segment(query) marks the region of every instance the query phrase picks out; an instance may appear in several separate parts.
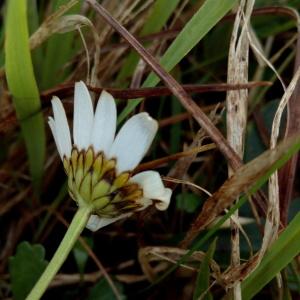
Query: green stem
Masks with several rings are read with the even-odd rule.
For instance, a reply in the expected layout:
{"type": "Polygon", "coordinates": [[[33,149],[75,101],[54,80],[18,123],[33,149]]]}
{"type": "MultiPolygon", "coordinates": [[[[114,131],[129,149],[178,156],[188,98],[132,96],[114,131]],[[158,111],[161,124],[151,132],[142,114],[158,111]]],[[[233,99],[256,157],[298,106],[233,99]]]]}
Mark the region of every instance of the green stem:
{"type": "Polygon", "coordinates": [[[26,300],[37,300],[41,298],[50,283],[66,259],[69,253],[72,249],[74,244],[77,240],[84,228],[87,222],[90,215],[91,211],[89,207],[80,207],[74,217],[64,237],[50,262],[44,272],[35,285],[28,296],[27,296],[26,300]]]}

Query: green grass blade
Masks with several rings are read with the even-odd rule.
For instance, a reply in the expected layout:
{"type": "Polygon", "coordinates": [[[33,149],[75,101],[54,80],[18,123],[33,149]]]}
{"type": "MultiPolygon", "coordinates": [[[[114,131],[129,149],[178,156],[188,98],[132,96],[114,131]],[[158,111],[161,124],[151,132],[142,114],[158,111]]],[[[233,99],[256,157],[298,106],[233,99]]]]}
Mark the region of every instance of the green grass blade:
{"type": "MultiPolygon", "coordinates": [[[[166,70],[171,71],[175,65],[179,63],[181,59],[187,55],[192,48],[199,43],[199,42],[215,25],[236,3],[236,0],[226,0],[220,1],[210,0],[206,0],[205,2],[197,12],[182,30],[163,56],[161,60],[161,64],[166,70]]],[[[146,86],[150,85],[152,86],[156,84],[161,80],[153,73],[148,76],[145,82],[146,86]]]]}
{"type": "Polygon", "coordinates": [[[8,0],[6,27],[5,56],[5,68],[9,89],[12,95],[16,111],[21,127],[23,136],[26,144],[29,160],[30,170],[35,187],[37,188],[42,177],[45,152],[45,133],[43,116],[40,111],[41,107],[39,93],[34,75],[29,46],[29,38],[26,8],[26,1],[20,0],[8,0]]]}
{"type": "MultiPolygon", "coordinates": [[[[139,35],[142,36],[157,32],[161,30],[177,6],[179,0],[175,0],[171,1],[167,0],[156,0],[151,13],[144,25],[144,26],[139,35]]],[[[122,82],[127,77],[132,74],[138,62],[139,58],[138,54],[134,51],[131,51],[128,56],[123,66],[118,75],[117,80],[118,82],[122,82]]]]}
{"type": "Polygon", "coordinates": [[[37,29],[39,25],[39,18],[38,14],[37,1],[35,0],[27,0],[27,9],[28,23],[28,27],[29,35],[32,35],[37,29]]]}
{"type": "Polygon", "coordinates": [[[242,289],[243,299],[251,299],[256,294],[269,282],[284,268],[291,262],[294,257],[300,253],[300,211],[290,223],[284,231],[279,237],[273,244],[263,259],[261,263],[257,268],[242,284],[242,289]]]}
{"type": "MultiPolygon", "coordinates": [[[[210,0],[206,0],[204,4],[200,8],[182,30],[163,56],[160,62],[163,67],[168,71],[171,71],[193,47],[195,47],[199,42],[213,27],[236,3],[236,0],[226,0],[220,1],[210,0]]],[[[141,99],[136,99],[129,102],[120,115],[118,121],[122,122],[126,117],[141,101],[141,99]]],[[[160,80],[155,74],[151,73],[147,78],[143,85],[145,87],[152,87],[158,84],[160,80]]]]}
{"type": "Polygon", "coordinates": [[[197,276],[196,282],[196,286],[193,297],[193,300],[196,300],[200,298],[198,297],[204,297],[200,299],[207,300],[211,300],[213,299],[211,293],[207,290],[209,289],[210,269],[210,261],[212,260],[216,247],[216,239],[215,239],[210,246],[201,264],[200,269],[197,276]]]}

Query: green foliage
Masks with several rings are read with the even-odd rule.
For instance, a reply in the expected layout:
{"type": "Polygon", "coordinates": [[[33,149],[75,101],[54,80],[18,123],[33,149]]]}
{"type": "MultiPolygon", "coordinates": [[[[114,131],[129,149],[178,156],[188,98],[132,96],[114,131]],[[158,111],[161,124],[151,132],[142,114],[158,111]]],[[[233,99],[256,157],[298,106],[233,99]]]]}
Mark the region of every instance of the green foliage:
{"type": "Polygon", "coordinates": [[[176,205],[178,209],[184,211],[188,213],[194,213],[199,207],[202,202],[198,195],[196,195],[192,193],[181,193],[176,196],[176,205]]]}
{"type": "Polygon", "coordinates": [[[267,253],[264,257],[262,261],[254,272],[242,283],[242,287],[243,299],[251,299],[269,282],[284,268],[292,261],[294,257],[300,253],[300,214],[299,212],[286,228],[280,235],[278,239],[274,242],[267,253]]]}
{"type": "MultiPolygon", "coordinates": [[[[213,0],[206,0],[204,3],[191,19],[185,26],[178,35],[174,41],[164,54],[160,62],[163,67],[168,71],[172,70],[175,65],[180,62],[182,58],[186,56],[191,49],[195,47],[199,42],[216,24],[231,8],[236,5],[237,1],[233,0],[225,0],[221,2],[217,2],[213,0]]],[[[157,76],[151,73],[147,78],[143,86],[153,86],[157,84],[160,80],[157,76]]]]}
{"type": "Polygon", "coordinates": [[[37,5],[37,1],[35,0],[27,0],[27,9],[28,27],[29,35],[32,35],[37,29],[39,25],[39,19],[37,5]]]}
{"type": "Polygon", "coordinates": [[[193,300],[195,300],[199,299],[199,297],[204,295],[203,300],[211,300],[213,299],[211,293],[208,291],[210,283],[210,268],[209,266],[212,259],[214,255],[216,247],[216,239],[215,239],[210,246],[207,252],[206,253],[205,257],[201,264],[200,269],[197,276],[196,282],[196,286],[193,297],[193,300]]]}
{"type": "Polygon", "coordinates": [[[16,255],[10,258],[9,263],[9,271],[11,278],[12,289],[14,300],[24,300],[46,267],[48,262],[44,259],[45,255],[45,251],[42,245],[31,245],[27,242],[22,242],[17,248],[16,255]]]}
{"type": "Polygon", "coordinates": [[[40,102],[39,93],[34,75],[29,46],[29,38],[27,20],[26,1],[20,0],[12,0],[8,2],[6,22],[5,60],[5,68],[9,89],[12,95],[18,118],[20,122],[23,136],[26,144],[29,160],[31,175],[36,188],[38,188],[39,182],[43,173],[43,167],[45,152],[45,137],[43,117],[40,111],[41,106],[40,102]]]}
{"type": "MultiPolygon", "coordinates": [[[[80,274],[83,274],[88,260],[89,255],[85,249],[79,241],[77,241],[74,246],[73,250],[73,254],[80,274]]],[[[93,240],[89,238],[85,239],[85,240],[89,246],[92,246],[93,242],[93,240]]]]}
{"type": "MultiPolygon", "coordinates": [[[[71,0],[38,1],[34,0],[7,0],[6,30],[2,25],[0,34],[0,67],[5,64],[7,80],[28,152],[30,170],[35,186],[39,184],[44,169],[45,137],[38,87],[42,90],[57,86],[70,78],[83,79],[83,73],[71,74],[75,70],[80,70],[85,57],[80,36],[77,31],[60,34],[54,34],[40,46],[30,52],[28,38],[46,18],[71,0]],[[6,41],[4,52],[4,36],[6,41]]],[[[233,18],[229,18],[216,25],[237,4],[238,0],[190,0],[178,17],[177,24],[183,24],[183,28],[164,54],[161,60],[162,66],[180,82],[189,84],[226,81],[228,47],[232,30],[233,18]]],[[[243,299],[251,299],[272,280],[275,287],[275,275],[289,265],[290,269],[283,278],[283,299],[289,299],[291,293],[297,293],[300,289],[300,277],[293,257],[299,253],[300,222],[299,209],[300,202],[296,199],[289,207],[289,219],[291,223],[269,250],[261,265],[243,284],[243,299]]],[[[193,299],[213,299],[210,293],[202,294],[208,290],[210,281],[210,261],[214,256],[222,267],[228,266],[230,258],[230,230],[220,230],[220,226],[239,208],[241,216],[254,217],[247,201],[247,197],[263,187],[272,172],[282,166],[300,147],[298,143],[281,159],[270,167],[249,189],[247,195],[242,195],[241,201],[230,209],[215,226],[200,233],[185,256],[162,277],[165,277],[191,256],[193,251],[207,249],[214,235],[218,234],[218,246],[213,242],[199,268],[193,299]]],[[[182,234],[182,228],[186,229],[193,221],[192,215],[199,211],[204,199],[191,192],[180,192],[177,188],[172,195],[173,210],[149,219],[138,229],[142,242],[124,251],[117,261],[131,261],[136,259],[137,250],[144,244],[169,242],[174,245],[182,234]],[[157,234],[161,227],[165,231],[157,234]]],[[[270,133],[270,129],[282,90],[272,71],[267,66],[258,77],[254,76],[257,66],[252,54],[249,69],[249,80],[269,80],[275,83],[272,87],[259,87],[249,91],[249,109],[244,161],[248,162],[265,151],[266,147],[252,117],[252,113],[259,112],[266,135],[270,133]]],[[[24,242],[19,245],[15,256],[10,258],[9,267],[13,297],[17,300],[24,299],[47,265],[42,247],[24,242]]],[[[270,48],[270,56],[274,55],[295,33],[295,21],[288,15],[263,15],[251,17],[251,24],[264,49],[270,48]]],[[[103,82],[103,86],[125,87],[131,78],[140,58],[133,50],[128,51],[123,61],[116,61],[112,67],[109,63],[106,47],[114,58],[122,44],[116,32],[101,43],[102,51],[98,64],[107,64],[103,82]],[[109,78],[110,68],[116,77],[109,78]]],[[[181,151],[185,143],[190,143],[198,126],[190,117],[190,119],[167,124],[159,131],[148,160],[181,151]]],[[[33,242],[46,232],[55,235],[58,229],[50,224],[54,212],[58,211],[67,194],[67,181],[63,184],[60,176],[54,178],[53,171],[56,166],[52,166],[43,191],[43,202],[49,209],[39,216],[33,236],[33,242]],[[53,195],[49,187],[59,191],[58,195],[53,195]]],[[[162,31],[183,1],[175,0],[156,0],[135,20],[121,20],[130,31],[137,24],[142,24],[138,37],[162,31]]],[[[197,159],[188,172],[196,184],[200,184],[215,192],[227,175],[227,166],[224,159],[216,152],[201,154],[201,161],[197,159]],[[200,175],[198,166],[203,164],[207,173],[200,175]]],[[[110,227],[86,240],[90,245],[95,244],[95,250],[105,244],[110,252],[115,243],[119,246],[131,239],[142,220],[138,217],[128,221],[122,226],[117,225],[118,232],[110,227]]],[[[89,283],[80,282],[75,288],[67,286],[63,290],[55,289],[61,299],[72,299],[80,297],[90,289],[87,299],[117,299],[109,283],[103,278],[91,288],[89,283]]],[[[147,100],[141,108],[153,114],[159,122],[166,117],[173,117],[185,111],[174,96],[164,96],[153,100],[147,100]]],[[[241,235],[241,258],[247,260],[251,251],[255,252],[260,249],[262,240],[256,222],[244,227],[252,247],[241,235]]],[[[287,83],[291,75],[295,47],[291,46],[272,63],[287,83]]],[[[0,162],[10,164],[9,157],[19,137],[15,129],[12,133],[8,131],[0,141],[0,162]]],[[[91,270],[87,253],[78,241],[72,251],[75,267],[82,276],[91,270]]],[[[109,26],[97,17],[92,7],[87,6],[80,11],[83,0],[79,1],[67,14],[87,13],[100,36],[109,26]]],[[[212,93],[194,97],[200,107],[224,101],[225,93],[212,93]]],[[[119,122],[125,119],[141,101],[137,99],[129,102],[119,118],[119,122]]],[[[123,17],[118,10],[120,1],[109,1],[108,11],[118,19],[123,17]]],[[[115,265],[114,252],[108,253],[102,248],[107,268],[115,265]]],[[[255,6],[282,5],[283,0],[257,0],[255,6]]],[[[157,85],[160,80],[152,72],[144,82],[143,87],[157,85]]],[[[89,33],[83,28],[90,56],[94,55],[94,44],[89,33]]],[[[123,299],[127,299],[123,284],[114,282],[123,299]]],[[[130,285],[138,288],[137,294],[144,288],[148,293],[147,282],[130,285]]],[[[22,192],[24,179],[17,180],[17,187],[13,195],[22,192]]],[[[299,0],[286,0],[284,4],[300,8],[299,0]]],[[[181,284],[187,282],[175,274],[171,281],[181,284]]],[[[130,273],[141,272],[136,263],[128,269],[130,273]]],[[[25,204],[20,202],[14,207],[23,213],[25,204]]],[[[141,1],[131,14],[140,9],[145,4],[141,1]]],[[[7,99],[6,92],[0,100],[0,107],[7,99]]],[[[217,124],[226,133],[225,122],[217,124]]],[[[276,297],[276,288],[266,297],[276,297]]],[[[168,167],[163,166],[162,173],[168,174],[168,167]]],[[[166,289],[174,289],[172,285],[166,282],[166,289]]],[[[144,42],[145,47],[151,46],[152,42],[144,42]]],[[[68,212],[69,203],[62,208],[68,212]]],[[[53,161],[52,155],[47,168],[53,161]]],[[[159,287],[154,293],[160,294],[159,287]]],[[[22,165],[28,163],[22,159],[22,165]]],[[[41,209],[38,202],[36,208],[41,209]]],[[[124,103],[119,103],[122,108],[124,103]]]]}
{"type": "MultiPolygon", "coordinates": [[[[213,27],[237,2],[236,0],[224,0],[221,2],[213,0],[206,0],[204,3],[191,19],[184,27],[167,50],[160,61],[160,63],[167,71],[171,71],[188,53],[191,49],[195,47],[199,42],[213,27]]],[[[129,102],[118,118],[119,122],[123,121],[126,117],[141,101],[140,98],[129,102]]],[[[158,84],[160,80],[157,76],[151,73],[147,78],[143,85],[145,87],[152,87],[158,84]]]]}
{"type": "MultiPolygon", "coordinates": [[[[98,299],[105,300],[110,300],[117,299],[108,283],[105,278],[102,278],[91,290],[87,299],[88,300],[100,300],[98,299]]],[[[115,285],[119,292],[121,296],[121,299],[124,300],[126,299],[126,297],[123,293],[123,287],[120,283],[114,282],[115,285]]]]}

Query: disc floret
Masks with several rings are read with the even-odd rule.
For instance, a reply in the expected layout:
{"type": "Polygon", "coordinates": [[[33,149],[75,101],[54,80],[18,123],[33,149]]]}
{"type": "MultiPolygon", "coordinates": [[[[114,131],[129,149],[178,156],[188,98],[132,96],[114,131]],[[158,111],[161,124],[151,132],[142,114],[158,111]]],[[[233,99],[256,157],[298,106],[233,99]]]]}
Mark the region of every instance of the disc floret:
{"type": "Polygon", "coordinates": [[[65,171],[68,177],[68,186],[71,197],[77,202],[79,206],[90,206],[93,212],[100,217],[113,218],[142,208],[143,206],[139,201],[143,196],[143,190],[138,184],[130,181],[131,172],[123,172],[117,175],[116,164],[116,159],[107,159],[103,152],[95,153],[93,147],[89,147],[87,151],[79,151],[76,147],[72,147],[71,158],[64,157],[63,162],[65,171]]]}

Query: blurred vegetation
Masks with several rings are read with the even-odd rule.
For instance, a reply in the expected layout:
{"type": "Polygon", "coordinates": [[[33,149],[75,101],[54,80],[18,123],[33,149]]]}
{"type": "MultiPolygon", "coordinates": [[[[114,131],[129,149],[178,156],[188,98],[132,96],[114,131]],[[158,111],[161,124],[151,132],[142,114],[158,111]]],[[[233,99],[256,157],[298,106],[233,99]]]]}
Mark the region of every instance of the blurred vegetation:
{"type": "MultiPolygon", "coordinates": [[[[52,95],[62,98],[71,125],[74,81],[83,80],[93,88],[116,88],[126,92],[130,88],[153,87],[161,84],[148,65],[142,64],[138,54],[84,1],[54,0],[8,0],[1,3],[0,53],[0,299],[23,299],[43,270],[59,244],[76,209],[76,205],[69,197],[63,168],[47,124],[47,117],[52,114],[50,102],[52,95]],[[71,22],[67,22],[65,16],[78,16],[71,22]],[[42,35],[35,34],[42,27],[42,35]]],[[[153,167],[163,175],[176,178],[178,182],[164,182],[174,189],[170,207],[165,213],[150,209],[133,216],[125,221],[117,222],[94,233],[85,230],[43,299],[141,299],[219,299],[232,296],[227,289],[229,285],[222,275],[229,273],[231,250],[229,225],[214,231],[200,247],[188,252],[206,234],[210,234],[211,227],[200,233],[188,250],[181,248],[181,243],[208,198],[206,191],[214,194],[228,177],[228,162],[217,149],[201,152],[173,160],[169,156],[211,143],[211,139],[172,94],[153,97],[149,96],[137,99],[117,98],[120,123],[134,112],[144,110],[160,122],[159,132],[144,162],[153,162],[153,167]],[[183,265],[164,275],[179,260],[183,265]],[[168,157],[163,164],[155,164],[157,158],[168,157]]],[[[133,1],[104,0],[99,2],[160,61],[161,65],[181,84],[201,85],[226,83],[229,45],[238,1],[230,0],[219,2],[212,0],[177,0],[133,1]]],[[[299,197],[299,176],[296,172],[291,202],[288,208],[289,224],[280,224],[281,239],[267,254],[261,265],[243,284],[245,299],[296,299],[300,294],[300,262],[299,258],[300,246],[295,244],[300,238],[299,197]],[[265,274],[270,279],[261,286],[257,284],[265,274]],[[282,286],[278,286],[275,275],[281,272],[282,286]],[[270,272],[268,263],[275,266],[270,272]]],[[[297,52],[297,26],[292,9],[299,12],[300,0],[256,0],[251,19],[252,30],[265,55],[272,63],[286,85],[292,80],[297,52]]],[[[284,91],[273,70],[258,62],[257,54],[250,50],[249,59],[249,82],[270,81],[272,85],[252,87],[249,91],[244,163],[249,162],[268,149],[274,115],[284,91]]],[[[265,215],[255,201],[251,203],[244,195],[244,203],[239,210],[243,233],[240,238],[241,258],[243,262],[251,259],[261,248],[265,215]]],[[[192,98],[222,132],[226,135],[226,91],[191,93],[192,98]]],[[[283,140],[287,115],[285,111],[279,138],[283,140]]],[[[265,183],[257,176],[258,187],[265,183]]],[[[267,194],[266,183],[260,190],[267,194]]]]}

